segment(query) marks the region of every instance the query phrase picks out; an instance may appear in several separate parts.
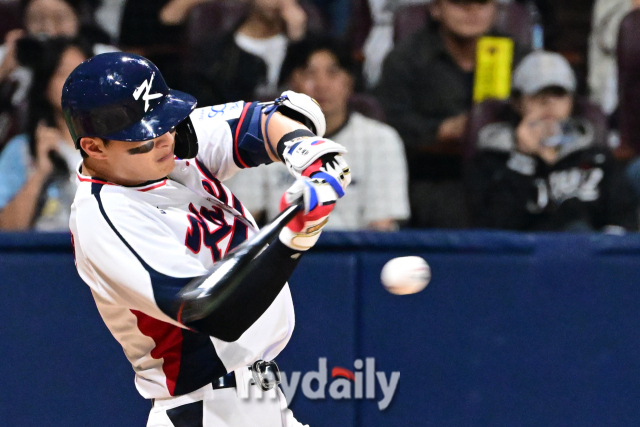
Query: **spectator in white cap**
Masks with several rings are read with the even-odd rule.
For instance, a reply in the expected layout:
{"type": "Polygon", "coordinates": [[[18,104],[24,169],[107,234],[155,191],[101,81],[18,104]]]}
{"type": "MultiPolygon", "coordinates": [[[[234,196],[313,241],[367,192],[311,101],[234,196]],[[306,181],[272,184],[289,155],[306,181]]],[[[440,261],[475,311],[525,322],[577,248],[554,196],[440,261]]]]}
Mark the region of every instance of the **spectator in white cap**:
{"type": "Polygon", "coordinates": [[[636,199],[619,166],[610,154],[603,141],[596,140],[594,128],[587,119],[573,114],[576,78],[566,59],[559,54],[542,51],[537,51],[524,58],[513,75],[512,117],[505,117],[503,122],[489,124],[479,131],[477,153],[470,163],[466,174],[469,208],[474,224],[480,227],[522,230],[605,230],[608,226],[637,230],[636,199]]]}

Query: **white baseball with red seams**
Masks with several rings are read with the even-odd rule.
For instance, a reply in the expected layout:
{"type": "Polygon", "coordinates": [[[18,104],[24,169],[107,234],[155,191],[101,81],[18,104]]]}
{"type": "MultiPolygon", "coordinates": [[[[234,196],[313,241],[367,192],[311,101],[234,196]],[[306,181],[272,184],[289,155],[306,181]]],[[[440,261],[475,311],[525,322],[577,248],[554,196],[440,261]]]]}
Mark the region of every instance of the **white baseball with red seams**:
{"type": "Polygon", "coordinates": [[[395,258],[387,262],[383,268],[381,274],[381,280],[385,288],[392,294],[401,295],[414,294],[421,291],[427,286],[431,279],[431,270],[428,264],[423,258],[416,256],[403,257],[395,258]]]}

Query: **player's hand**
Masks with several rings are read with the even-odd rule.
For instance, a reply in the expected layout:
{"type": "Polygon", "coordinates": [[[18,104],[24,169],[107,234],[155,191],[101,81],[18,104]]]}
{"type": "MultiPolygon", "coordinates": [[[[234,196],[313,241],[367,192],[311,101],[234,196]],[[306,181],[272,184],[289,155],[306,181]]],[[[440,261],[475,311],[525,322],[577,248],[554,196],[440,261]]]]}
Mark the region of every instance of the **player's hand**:
{"type": "Polygon", "coordinates": [[[291,174],[297,178],[306,176],[312,178],[317,174],[324,177],[334,188],[339,197],[344,196],[344,191],[351,181],[351,175],[349,166],[341,153],[346,153],[347,151],[343,146],[331,140],[324,138],[315,137],[313,138],[305,138],[301,141],[295,140],[288,142],[283,154],[286,166],[289,168],[291,174]]]}
{"type": "Polygon", "coordinates": [[[301,173],[303,177],[316,178],[321,178],[331,185],[339,198],[344,197],[344,192],[351,181],[350,169],[345,160],[340,154],[330,153],[324,155],[315,161],[301,173]]]}
{"type": "Polygon", "coordinates": [[[312,247],[317,241],[323,228],[327,223],[329,215],[333,209],[337,200],[340,196],[334,191],[334,187],[321,177],[319,176],[313,178],[301,177],[288,189],[282,197],[280,205],[281,211],[294,204],[302,204],[303,210],[280,232],[280,239],[282,243],[296,250],[303,251],[312,247]]]}

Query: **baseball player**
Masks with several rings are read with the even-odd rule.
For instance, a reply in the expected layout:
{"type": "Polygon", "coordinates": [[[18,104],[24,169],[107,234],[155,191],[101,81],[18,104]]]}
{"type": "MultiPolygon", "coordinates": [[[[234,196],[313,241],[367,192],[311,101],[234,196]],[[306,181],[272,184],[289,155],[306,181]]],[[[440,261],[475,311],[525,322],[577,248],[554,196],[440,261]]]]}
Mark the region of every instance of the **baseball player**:
{"type": "Polygon", "coordinates": [[[67,125],[83,160],[77,170],[79,185],[69,220],[78,272],[90,287],[100,314],[134,368],[136,387],[142,396],[154,402],[147,426],[234,426],[298,426],[278,387],[279,373],[273,360],[287,344],[295,324],[292,301],[287,281],[303,253],[315,244],[336,200],[341,197],[350,180],[348,168],[340,154],[346,152],[342,146],[321,137],[326,129],[323,114],[313,99],[289,91],[272,103],[240,102],[197,109],[194,97],[168,88],[159,70],[145,58],[127,53],[106,53],[87,60],[73,71],[63,87],[62,104],[67,125]],[[283,197],[282,206],[303,202],[305,208],[253,262],[241,283],[216,311],[198,321],[182,322],[179,291],[194,278],[205,276],[215,262],[256,232],[255,222],[237,198],[221,182],[242,169],[283,160],[297,180],[283,197]]]}

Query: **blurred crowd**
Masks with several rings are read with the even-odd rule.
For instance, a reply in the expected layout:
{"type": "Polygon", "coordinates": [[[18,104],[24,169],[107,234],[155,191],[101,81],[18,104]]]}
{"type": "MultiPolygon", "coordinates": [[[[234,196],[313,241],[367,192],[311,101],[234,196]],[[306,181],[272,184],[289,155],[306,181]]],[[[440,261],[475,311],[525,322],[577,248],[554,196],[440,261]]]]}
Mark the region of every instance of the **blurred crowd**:
{"type": "MultiPolygon", "coordinates": [[[[238,100],[272,100],[286,89],[304,93],[316,99],[326,116],[328,137],[345,146],[353,177],[347,196],[337,206],[327,227],[334,229],[391,231],[400,228],[487,228],[526,231],[637,231],[640,194],[640,52],[640,0],[511,0],[59,0],[0,0],[0,115],[0,230],[67,231],[69,211],[76,187],[75,169],[81,159],[68,133],[60,105],[61,90],[67,76],[81,61],[104,52],[119,50],[145,55],[159,67],[170,87],[196,95],[199,106],[212,106],[238,100]]],[[[279,198],[293,180],[283,165],[244,170],[226,183],[262,224],[277,215],[279,198]]]]}

